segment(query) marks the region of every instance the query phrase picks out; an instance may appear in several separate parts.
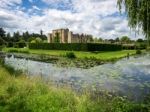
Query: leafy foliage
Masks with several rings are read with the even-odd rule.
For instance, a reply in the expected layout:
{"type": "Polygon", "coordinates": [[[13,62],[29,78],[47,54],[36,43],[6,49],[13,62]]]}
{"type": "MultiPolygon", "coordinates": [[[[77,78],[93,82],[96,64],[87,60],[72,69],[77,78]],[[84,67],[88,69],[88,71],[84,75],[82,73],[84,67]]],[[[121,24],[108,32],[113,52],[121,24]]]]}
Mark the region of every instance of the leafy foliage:
{"type": "Polygon", "coordinates": [[[148,0],[118,0],[119,9],[123,8],[122,7],[123,4],[125,6],[125,10],[128,16],[128,18],[129,26],[134,29],[137,29],[137,27],[139,31],[139,29],[143,29],[142,30],[146,37],[149,42],[150,40],[150,1],[148,0]]]}
{"type": "Polygon", "coordinates": [[[136,54],[142,54],[142,51],[138,49],[136,52],[136,54]]]}
{"type": "Polygon", "coordinates": [[[66,55],[66,57],[72,59],[76,58],[76,57],[74,53],[75,52],[67,52],[66,55]]]}
{"type": "Polygon", "coordinates": [[[122,36],[121,38],[121,42],[124,43],[129,43],[130,42],[130,38],[127,36],[122,36]]]}
{"type": "Polygon", "coordinates": [[[3,28],[0,28],[0,36],[1,38],[5,37],[5,33],[6,33],[3,28]]]}

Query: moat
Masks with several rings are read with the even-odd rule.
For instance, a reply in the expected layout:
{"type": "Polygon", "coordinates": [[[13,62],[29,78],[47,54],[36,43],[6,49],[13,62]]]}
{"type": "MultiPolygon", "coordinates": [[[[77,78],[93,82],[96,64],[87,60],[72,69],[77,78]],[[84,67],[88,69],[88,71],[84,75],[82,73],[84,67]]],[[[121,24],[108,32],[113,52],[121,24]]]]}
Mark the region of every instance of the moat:
{"type": "Polygon", "coordinates": [[[27,59],[15,58],[13,55],[9,57],[5,56],[5,64],[6,64],[13,67],[17,70],[22,70],[22,71],[30,76],[34,76],[38,75],[40,76],[47,81],[50,81],[58,85],[63,85],[61,84],[69,85],[73,88],[78,91],[81,91],[85,89],[85,88],[92,91],[107,91],[116,93],[129,97],[130,99],[134,99],[136,101],[143,98],[150,93],[150,60],[150,56],[148,53],[147,55],[135,57],[130,57],[129,59],[125,58],[118,61],[114,63],[110,63],[101,65],[87,69],[71,67],[59,67],[54,64],[36,61],[34,61],[27,59]]]}

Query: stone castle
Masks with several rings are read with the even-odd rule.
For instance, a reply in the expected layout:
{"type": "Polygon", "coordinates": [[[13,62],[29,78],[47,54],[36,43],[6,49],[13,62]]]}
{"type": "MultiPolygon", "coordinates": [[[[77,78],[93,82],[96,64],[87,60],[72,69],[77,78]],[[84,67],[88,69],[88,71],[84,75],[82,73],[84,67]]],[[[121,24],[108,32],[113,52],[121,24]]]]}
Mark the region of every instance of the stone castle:
{"type": "Polygon", "coordinates": [[[72,34],[74,33],[68,30],[70,29],[55,29],[57,30],[52,30],[52,33],[49,33],[48,36],[48,43],[90,43],[92,39],[92,35],[80,34],[72,34]]]}

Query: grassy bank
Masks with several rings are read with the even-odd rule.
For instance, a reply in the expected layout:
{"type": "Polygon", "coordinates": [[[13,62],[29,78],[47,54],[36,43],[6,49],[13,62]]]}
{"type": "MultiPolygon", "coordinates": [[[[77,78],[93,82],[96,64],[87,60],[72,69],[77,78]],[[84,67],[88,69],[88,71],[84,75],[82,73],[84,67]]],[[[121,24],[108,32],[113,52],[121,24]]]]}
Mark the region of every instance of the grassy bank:
{"type": "MultiPolygon", "coordinates": [[[[136,51],[134,50],[124,50],[120,51],[115,51],[99,52],[89,52],[77,51],[73,51],[73,52],[77,58],[82,59],[88,58],[93,59],[91,58],[105,61],[110,60],[117,59],[127,56],[128,52],[131,55],[136,54],[136,51]]],[[[20,49],[22,48],[4,48],[3,51],[8,52],[13,52],[28,53],[34,54],[45,55],[60,56],[65,56],[68,51],[51,50],[33,50],[26,48],[20,49]]]]}
{"type": "Polygon", "coordinates": [[[13,73],[8,72],[6,69],[1,66],[0,67],[0,112],[148,112],[150,111],[148,105],[149,103],[145,104],[141,104],[135,103],[128,101],[123,98],[119,97],[113,97],[110,95],[102,94],[104,95],[91,95],[87,93],[80,95],[66,88],[57,88],[49,84],[45,84],[41,79],[36,77],[31,79],[28,78],[24,75],[14,76],[15,72],[13,73]]]}

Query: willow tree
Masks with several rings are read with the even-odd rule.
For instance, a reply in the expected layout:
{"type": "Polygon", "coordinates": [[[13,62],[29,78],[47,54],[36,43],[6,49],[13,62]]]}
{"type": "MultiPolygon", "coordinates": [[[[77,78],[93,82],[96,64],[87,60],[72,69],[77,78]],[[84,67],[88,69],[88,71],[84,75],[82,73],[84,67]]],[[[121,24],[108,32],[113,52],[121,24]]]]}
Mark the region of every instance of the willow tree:
{"type": "Polygon", "coordinates": [[[126,6],[125,7],[125,11],[127,15],[128,19],[128,21],[130,28],[131,28],[139,32],[141,29],[142,33],[146,36],[145,37],[148,41],[147,40],[149,46],[150,44],[150,0],[118,0],[118,5],[121,12],[122,7],[126,6]]]}

